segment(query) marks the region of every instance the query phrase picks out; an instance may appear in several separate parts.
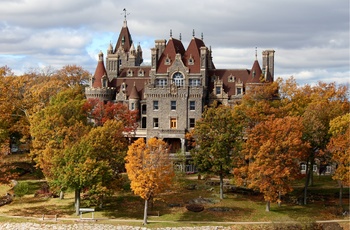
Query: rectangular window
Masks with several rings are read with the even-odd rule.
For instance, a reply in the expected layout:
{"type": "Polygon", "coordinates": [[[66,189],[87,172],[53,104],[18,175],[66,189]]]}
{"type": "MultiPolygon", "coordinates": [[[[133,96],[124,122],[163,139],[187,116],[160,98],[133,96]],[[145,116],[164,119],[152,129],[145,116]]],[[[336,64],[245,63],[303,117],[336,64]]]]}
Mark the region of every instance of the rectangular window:
{"type": "Polygon", "coordinates": [[[192,86],[200,86],[200,79],[189,79],[189,85],[192,86]]]}
{"type": "Polygon", "coordinates": [[[153,110],[158,110],[159,108],[159,102],[157,101],[153,101],[153,110]]]}
{"type": "Polygon", "coordinates": [[[176,110],[176,101],[171,101],[171,110],[176,110]]]}
{"type": "Polygon", "coordinates": [[[190,110],[195,110],[195,101],[190,101],[190,110]]]}
{"type": "Polygon", "coordinates": [[[147,118],[146,117],[142,117],[141,124],[141,128],[146,128],[147,126],[147,118]]]}
{"type": "Polygon", "coordinates": [[[216,87],[216,92],[217,96],[219,94],[221,94],[221,87],[216,87]]]}
{"type": "Polygon", "coordinates": [[[153,128],[158,128],[159,126],[159,122],[158,118],[153,118],[153,128]]]}
{"type": "Polygon", "coordinates": [[[317,172],[317,165],[313,165],[313,172],[317,172]]]}
{"type": "Polygon", "coordinates": [[[131,110],[135,110],[135,103],[131,103],[131,110]]]}
{"type": "Polygon", "coordinates": [[[237,95],[243,94],[242,93],[242,88],[237,88],[237,95]]]}
{"type": "Polygon", "coordinates": [[[163,87],[167,85],[167,79],[156,79],[156,85],[159,86],[163,87]]]}
{"type": "Polygon", "coordinates": [[[326,169],[326,173],[331,173],[331,166],[328,166],[327,164],[326,169]]]}
{"type": "Polygon", "coordinates": [[[189,126],[190,128],[194,128],[195,126],[195,119],[194,118],[190,118],[189,121],[189,126]]]}
{"type": "Polygon", "coordinates": [[[177,125],[177,121],[176,118],[171,118],[170,121],[170,128],[172,129],[176,129],[177,125]]]}

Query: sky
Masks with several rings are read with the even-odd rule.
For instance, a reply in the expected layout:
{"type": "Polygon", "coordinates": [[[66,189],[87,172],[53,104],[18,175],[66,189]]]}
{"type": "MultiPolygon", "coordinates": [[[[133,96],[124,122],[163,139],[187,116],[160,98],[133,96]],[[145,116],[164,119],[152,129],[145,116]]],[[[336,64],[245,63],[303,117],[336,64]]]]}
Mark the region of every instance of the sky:
{"type": "Polygon", "coordinates": [[[171,30],[173,38],[181,38],[186,49],[194,32],[196,37],[201,38],[202,34],[206,46],[212,49],[213,62],[217,68],[242,69],[250,69],[255,59],[256,50],[260,66],[262,63],[261,54],[264,49],[275,49],[275,77],[288,78],[292,75],[300,85],[315,84],[319,81],[350,85],[349,56],[349,0],[343,0],[224,0],[121,0],[0,0],[0,66],[8,66],[18,75],[35,70],[59,69],[66,65],[79,65],[93,74],[97,63],[98,54],[101,50],[105,54],[110,43],[115,45],[125,17],[135,45],[141,44],[145,65],[150,63],[151,50],[156,39],[169,39],[171,30]]]}

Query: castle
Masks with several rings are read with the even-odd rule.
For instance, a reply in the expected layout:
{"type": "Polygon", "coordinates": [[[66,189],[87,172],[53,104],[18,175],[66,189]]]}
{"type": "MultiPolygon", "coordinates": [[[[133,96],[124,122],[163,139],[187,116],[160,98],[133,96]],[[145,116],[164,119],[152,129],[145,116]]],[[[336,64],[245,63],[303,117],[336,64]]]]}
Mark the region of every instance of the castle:
{"type": "Polygon", "coordinates": [[[155,40],[155,44],[151,51],[151,65],[140,65],[143,63],[142,50],[140,45],[135,46],[128,28],[126,18],[125,18],[117,41],[114,47],[111,43],[107,50],[107,54],[105,62],[101,51],[99,57],[95,73],[91,76],[89,86],[85,91],[87,98],[98,98],[103,101],[121,102],[127,104],[130,110],[139,110],[139,125],[135,136],[147,138],[154,137],[161,138],[171,145],[171,152],[186,151],[185,144],[185,133],[194,128],[196,120],[200,119],[205,106],[217,101],[221,104],[233,106],[240,102],[243,96],[249,89],[249,85],[256,84],[262,84],[261,79],[270,82],[274,80],[274,50],[266,50],[262,52],[262,69],[257,60],[253,60],[252,69],[216,69],[212,59],[212,50],[205,45],[204,40],[193,36],[186,50],[180,40],[173,38],[171,32],[169,40],[155,40]]]}

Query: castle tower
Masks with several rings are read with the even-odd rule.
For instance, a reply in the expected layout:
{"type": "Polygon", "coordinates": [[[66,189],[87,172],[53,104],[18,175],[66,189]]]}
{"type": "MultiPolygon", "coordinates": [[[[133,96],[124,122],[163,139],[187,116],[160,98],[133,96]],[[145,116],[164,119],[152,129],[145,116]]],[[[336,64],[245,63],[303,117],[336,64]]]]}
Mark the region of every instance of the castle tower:
{"type": "Polygon", "coordinates": [[[103,54],[104,53],[100,52],[98,61],[96,69],[94,75],[90,77],[89,87],[85,87],[85,93],[87,98],[97,98],[103,101],[109,101],[113,99],[113,95],[115,94],[115,89],[111,84],[108,77],[105,67],[103,59],[103,54]]]}

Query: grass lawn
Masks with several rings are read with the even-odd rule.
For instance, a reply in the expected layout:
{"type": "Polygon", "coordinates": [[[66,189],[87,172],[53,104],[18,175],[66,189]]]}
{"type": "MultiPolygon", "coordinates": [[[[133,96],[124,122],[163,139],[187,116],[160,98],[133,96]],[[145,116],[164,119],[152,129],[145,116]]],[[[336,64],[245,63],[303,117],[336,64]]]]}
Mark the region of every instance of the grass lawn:
{"type": "MultiPolygon", "coordinates": [[[[309,193],[312,198],[309,205],[303,206],[294,204],[290,202],[282,203],[282,207],[278,207],[277,204],[272,204],[270,213],[265,211],[265,203],[262,196],[258,194],[252,195],[236,193],[225,193],[225,199],[221,200],[218,197],[220,187],[208,185],[205,180],[198,180],[193,177],[187,176],[183,176],[173,187],[174,189],[162,194],[149,205],[150,214],[148,220],[158,222],[156,223],[151,223],[150,227],[193,226],[199,225],[194,221],[239,222],[253,221],[260,222],[270,221],[275,222],[286,222],[290,221],[307,222],[312,222],[316,220],[345,219],[342,215],[337,215],[339,211],[337,193],[339,190],[336,183],[328,176],[315,177],[315,186],[310,187],[309,193]],[[199,197],[203,198],[210,202],[203,204],[205,208],[203,212],[190,212],[185,207],[188,202],[199,197]],[[188,189],[188,187],[195,187],[195,189],[188,189]],[[213,209],[218,207],[220,211],[213,209]]],[[[35,192],[40,188],[44,181],[25,177],[25,181],[29,183],[29,190],[28,194],[21,198],[15,198],[11,204],[0,207],[0,213],[6,216],[20,216],[41,218],[43,214],[48,215],[58,215],[59,218],[77,218],[74,209],[74,192],[66,192],[63,200],[56,198],[50,198],[34,197],[35,192]]],[[[105,201],[105,205],[102,209],[97,207],[94,216],[99,219],[99,223],[126,224],[139,226],[143,217],[144,201],[139,197],[134,195],[128,190],[116,192],[114,196],[105,201]],[[136,222],[130,221],[135,219],[140,220],[136,222]]],[[[343,200],[344,204],[349,204],[349,189],[346,188],[343,200]]],[[[9,188],[5,186],[0,186],[0,196],[4,195],[9,188]]],[[[296,189],[289,197],[297,196],[300,191],[300,186],[296,185],[296,189]]],[[[88,203],[83,201],[81,207],[88,207],[88,203]]],[[[0,217],[0,221],[9,220],[7,217],[0,217]]],[[[91,217],[91,213],[86,213],[83,217],[91,217]]]]}

